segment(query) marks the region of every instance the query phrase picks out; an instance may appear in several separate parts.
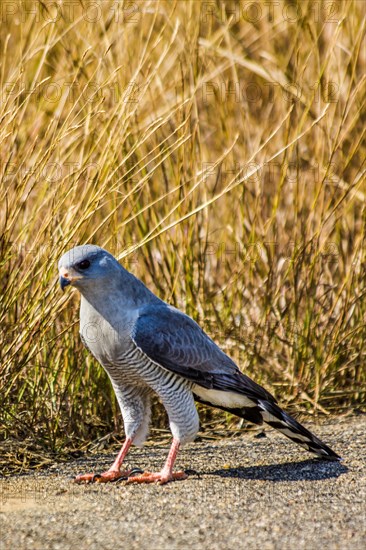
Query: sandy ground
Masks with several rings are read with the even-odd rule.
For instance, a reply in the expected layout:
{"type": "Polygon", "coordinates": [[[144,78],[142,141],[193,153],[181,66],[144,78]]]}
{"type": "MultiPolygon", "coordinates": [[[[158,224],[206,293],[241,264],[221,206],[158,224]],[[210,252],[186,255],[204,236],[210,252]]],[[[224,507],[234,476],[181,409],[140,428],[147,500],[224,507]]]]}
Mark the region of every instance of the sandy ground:
{"type": "MultiPolygon", "coordinates": [[[[63,464],[57,464],[42,472],[0,479],[0,550],[21,549],[59,550],[147,549],[151,550],[192,548],[212,550],[239,549],[282,550],[349,549],[360,550],[366,548],[366,416],[358,416],[338,421],[334,419],[320,426],[306,424],[345,458],[343,464],[313,460],[309,454],[273,431],[266,432],[267,437],[257,437],[252,433],[235,438],[211,442],[196,442],[183,449],[178,459],[177,467],[194,469],[188,480],[164,485],[128,485],[124,482],[110,484],[74,485],[70,478],[79,472],[102,471],[111,463],[113,456],[105,453],[63,464]]],[[[158,470],[164,459],[168,448],[155,445],[131,450],[128,466],[158,470]]]]}

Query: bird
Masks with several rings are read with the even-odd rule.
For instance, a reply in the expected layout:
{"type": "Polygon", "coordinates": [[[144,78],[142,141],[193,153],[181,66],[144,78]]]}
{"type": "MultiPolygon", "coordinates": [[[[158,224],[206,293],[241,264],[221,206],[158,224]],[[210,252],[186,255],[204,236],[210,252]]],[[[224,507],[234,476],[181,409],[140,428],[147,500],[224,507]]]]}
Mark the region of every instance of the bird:
{"type": "Polygon", "coordinates": [[[59,260],[59,280],[62,291],[70,284],[80,292],[80,337],[86,347],[107,372],[118,401],[124,422],[125,438],[122,448],[110,468],[100,474],[92,473],[80,474],[73,480],[77,483],[105,483],[123,478],[129,483],[164,483],[187,478],[186,471],[174,471],[175,460],[181,446],[194,440],[199,430],[199,419],[195,401],[218,408],[258,425],[264,422],[320,458],[331,460],[342,460],[340,456],[282,409],[273,395],[242,372],[236,364],[203,330],[191,317],[159,298],[140,280],[122,266],[112,254],[97,245],[87,244],[71,248],[59,260]],[[157,394],[166,410],[173,439],[165,463],[159,472],[123,470],[122,466],[131,445],[141,446],[147,440],[151,415],[151,396],[157,394]]]}

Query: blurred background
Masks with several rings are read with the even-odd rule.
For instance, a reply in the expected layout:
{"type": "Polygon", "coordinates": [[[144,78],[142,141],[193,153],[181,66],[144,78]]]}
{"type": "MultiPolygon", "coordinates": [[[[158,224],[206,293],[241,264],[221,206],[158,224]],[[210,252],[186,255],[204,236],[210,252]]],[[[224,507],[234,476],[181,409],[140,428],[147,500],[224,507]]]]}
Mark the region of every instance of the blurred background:
{"type": "MultiPolygon", "coordinates": [[[[246,373],[273,392],[288,411],[309,415],[350,414],[365,411],[366,391],[365,254],[366,62],[364,2],[355,0],[333,2],[318,0],[264,2],[196,1],[2,1],[0,8],[0,135],[1,357],[0,440],[3,471],[39,466],[54,458],[104,446],[124,436],[120,413],[106,374],[82,346],[78,332],[78,296],[76,291],[61,293],[57,283],[57,260],[71,246],[92,242],[106,248],[158,295],[191,315],[246,373]]],[[[237,418],[200,407],[204,430],[237,434],[239,427],[237,418]]],[[[168,436],[165,412],[156,401],[153,416],[153,439],[168,436]]]]}

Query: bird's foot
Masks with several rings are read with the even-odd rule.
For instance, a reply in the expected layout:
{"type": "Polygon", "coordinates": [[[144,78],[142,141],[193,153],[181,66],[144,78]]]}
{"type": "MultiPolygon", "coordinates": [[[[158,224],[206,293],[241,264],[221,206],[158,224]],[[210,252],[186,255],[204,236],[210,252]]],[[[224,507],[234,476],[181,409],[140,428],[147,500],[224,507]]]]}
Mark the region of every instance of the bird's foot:
{"type": "Polygon", "coordinates": [[[140,475],[133,475],[130,477],[128,477],[127,483],[152,483],[156,482],[161,485],[165,484],[171,481],[182,480],[186,479],[188,476],[185,472],[181,471],[177,472],[168,472],[163,470],[160,472],[145,472],[140,475]]]}
{"type": "Polygon", "coordinates": [[[131,472],[132,471],[125,471],[109,470],[100,474],[91,473],[85,474],[81,474],[77,475],[73,481],[75,483],[105,483],[112,482],[116,481],[120,479],[127,479],[131,472]]]}

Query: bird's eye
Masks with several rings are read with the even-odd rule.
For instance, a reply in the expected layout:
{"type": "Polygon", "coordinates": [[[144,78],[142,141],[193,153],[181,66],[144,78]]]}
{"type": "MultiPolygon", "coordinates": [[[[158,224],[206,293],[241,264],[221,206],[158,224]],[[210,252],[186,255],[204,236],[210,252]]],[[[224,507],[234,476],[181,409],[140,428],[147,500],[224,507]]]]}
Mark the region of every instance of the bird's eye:
{"type": "Polygon", "coordinates": [[[88,260],[84,260],[77,264],[77,268],[83,270],[84,270],[90,267],[90,261],[88,260]]]}

